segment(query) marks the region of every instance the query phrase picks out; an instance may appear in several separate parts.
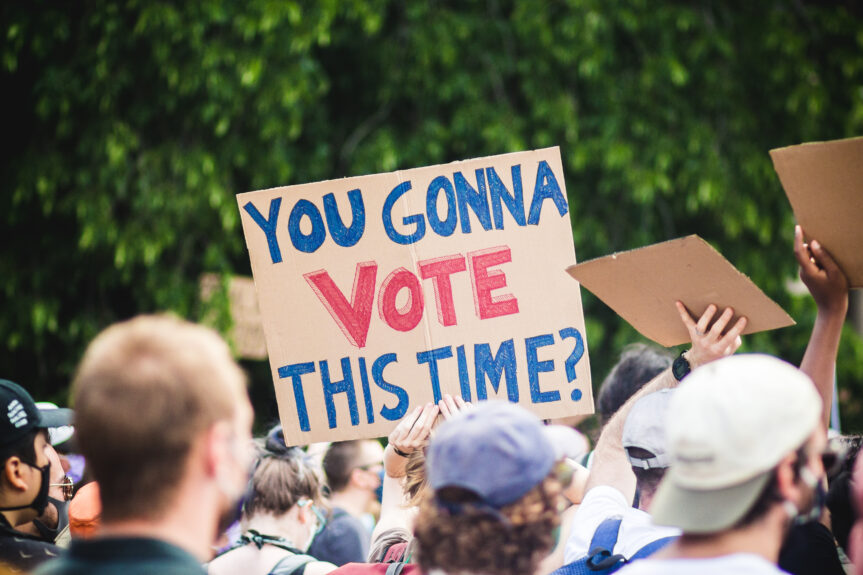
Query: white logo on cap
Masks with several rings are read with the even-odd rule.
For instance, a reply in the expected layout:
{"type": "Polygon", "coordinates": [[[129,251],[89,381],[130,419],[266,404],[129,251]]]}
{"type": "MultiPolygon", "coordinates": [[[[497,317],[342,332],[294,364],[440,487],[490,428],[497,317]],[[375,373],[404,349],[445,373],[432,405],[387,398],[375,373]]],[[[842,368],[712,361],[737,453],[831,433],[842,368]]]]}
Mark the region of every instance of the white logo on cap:
{"type": "Polygon", "coordinates": [[[15,399],[7,405],[7,416],[11,424],[16,428],[20,428],[28,424],[27,414],[19,400],[15,399]]]}

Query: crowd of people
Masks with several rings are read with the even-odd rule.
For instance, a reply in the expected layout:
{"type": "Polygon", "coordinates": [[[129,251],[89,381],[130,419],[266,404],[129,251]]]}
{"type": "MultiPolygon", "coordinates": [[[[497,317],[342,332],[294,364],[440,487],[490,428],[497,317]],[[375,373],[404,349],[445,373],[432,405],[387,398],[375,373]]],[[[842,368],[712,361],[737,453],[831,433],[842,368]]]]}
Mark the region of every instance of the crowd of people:
{"type": "Polygon", "coordinates": [[[161,574],[322,575],[328,573],[559,575],[620,572],[624,575],[701,573],[804,574],[863,573],[863,524],[858,524],[856,506],[863,503],[863,463],[855,464],[860,437],[833,435],[828,428],[840,334],[848,308],[848,279],[818,241],[806,242],[798,226],[794,251],[803,281],[817,305],[816,323],[799,368],[767,354],[737,354],[748,319],[712,305],[696,318],[678,301],[678,311],[692,345],[676,358],[645,344],[628,348],[602,385],[596,402],[603,426],[591,452],[583,436],[570,427],[545,423],[521,407],[499,399],[472,404],[445,394],[438,404],[415,405],[385,441],[357,440],[305,447],[288,446],[278,424],[263,437],[252,438],[253,411],[246,391],[246,378],[224,341],[212,330],[169,316],[143,316],[111,326],[92,341],[79,365],[72,387],[74,411],[36,403],[23,386],[0,379],[0,572],[44,575],[161,574]]]}

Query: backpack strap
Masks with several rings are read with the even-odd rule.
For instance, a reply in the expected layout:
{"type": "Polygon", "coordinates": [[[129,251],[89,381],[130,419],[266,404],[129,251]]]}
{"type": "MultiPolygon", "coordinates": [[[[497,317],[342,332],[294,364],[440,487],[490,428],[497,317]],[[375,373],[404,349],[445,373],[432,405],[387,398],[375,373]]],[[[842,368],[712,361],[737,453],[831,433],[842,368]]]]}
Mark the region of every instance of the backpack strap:
{"type": "Polygon", "coordinates": [[[599,526],[595,532],[591,542],[590,547],[586,561],[586,566],[592,571],[601,571],[612,568],[621,563],[626,561],[625,557],[621,555],[614,555],[613,551],[618,539],[620,526],[623,518],[618,516],[605,519],[599,526]]]}
{"type": "Polygon", "coordinates": [[[270,571],[267,575],[302,575],[307,564],[316,560],[314,557],[303,554],[290,554],[279,561],[270,571]]]}
{"type": "Polygon", "coordinates": [[[386,575],[400,575],[405,565],[405,562],[395,562],[389,564],[386,571],[386,575]]]}
{"type": "Polygon", "coordinates": [[[632,561],[644,558],[658,551],[678,538],[678,536],[666,536],[668,537],[661,538],[647,544],[640,549],[630,557],[628,561],[632,561]]]}

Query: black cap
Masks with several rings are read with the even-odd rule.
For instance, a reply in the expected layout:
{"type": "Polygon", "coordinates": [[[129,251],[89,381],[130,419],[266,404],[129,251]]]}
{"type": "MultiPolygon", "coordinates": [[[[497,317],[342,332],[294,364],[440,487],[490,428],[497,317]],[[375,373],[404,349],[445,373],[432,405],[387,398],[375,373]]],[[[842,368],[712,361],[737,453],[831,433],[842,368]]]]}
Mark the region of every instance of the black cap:
{"type": "Polygon", "coordinates": [[[42,411],[38,409],[29,393],[19,385],[10,381],[0,379],[0,445],[5,446],[13,443],[21,438],[34,429],[46,429],[50,427],[58,427],[71,424],[73,410],[63,408],[46,410],[42,411]]]}

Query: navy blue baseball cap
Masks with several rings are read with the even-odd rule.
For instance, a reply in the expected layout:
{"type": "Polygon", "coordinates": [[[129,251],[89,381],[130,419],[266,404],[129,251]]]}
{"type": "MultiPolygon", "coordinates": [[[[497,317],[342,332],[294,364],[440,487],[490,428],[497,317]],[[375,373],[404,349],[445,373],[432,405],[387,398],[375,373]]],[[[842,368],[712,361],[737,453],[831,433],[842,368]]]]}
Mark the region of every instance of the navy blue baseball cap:
{"type": "Polygon", "coordinates": [[[479,403],[475,408],[464,411],[440,427],[432,438],[427,457],[427,473],[430,486],[436,491],[450,486],[472,491],[484,505],[499,509],[518,500],[543,481],[551,472],[557,460],[555,449],[541,421],[525,409],[505,401],[492,400],[479,403]]]}
{"type": "Polygon", "coordinates": [[[44,429],[63,426],[71,424],[73,410],[64,408],[41,410],[37,407],[29,393],[19,385],[11,381],[0,379],[0,445],[4,446],[9,445],[17,441],[34,429],[44,429]]]}

